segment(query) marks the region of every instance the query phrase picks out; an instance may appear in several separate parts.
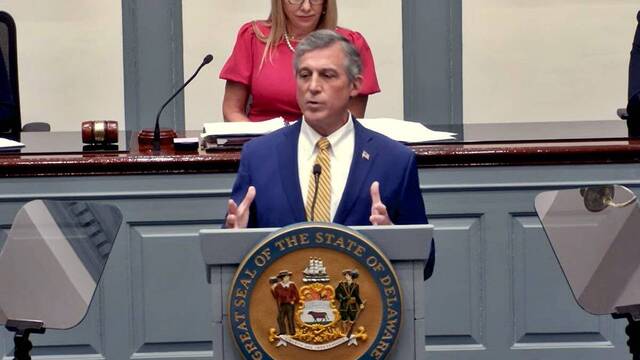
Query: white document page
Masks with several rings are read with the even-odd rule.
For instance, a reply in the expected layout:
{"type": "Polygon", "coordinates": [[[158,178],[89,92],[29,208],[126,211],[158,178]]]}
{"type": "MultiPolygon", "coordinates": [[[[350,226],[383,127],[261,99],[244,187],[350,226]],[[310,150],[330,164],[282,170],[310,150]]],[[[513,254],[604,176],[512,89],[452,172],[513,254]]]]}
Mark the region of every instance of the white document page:
{"type": "MultiPolygon", "coordinates": [[[[400,142],[409,143],[420,143],[441,140],[455,139],[456,133],[430,130],[421,123],[388,118],[367,118],[363,119],[357,119],[360,123],[371,130],[378,132],[400,142]]],[[[254,136],[266,134],[288,125],[281,116],[273,119],[260,122],[226,122],[204,123],[203,128],[204,133],[200,136],[204,138],[208,136],[218,137],[245,136],[254,136]]]]}
{"type": "Polygon", "coordinates": [[[387,118],[367,118],[358,120],[363,125],[371,130],[378,132],[400,142],[409,143],[420,143],[439,140],[455,139],[456,133],[430,130],[421,123],[395,119],[387,118]]]}
{"type": "Polygon", "coordinates": [[[288,125],[282,117],[281,117],[259,122],[223,122],[207,123],[203,124],[203,137],[210,136],[236,136],[259,135],[265,134],[281,128],[288,125]]]}
{"type": "Polygon", "coordinates": [[[0,139],[0,150],[8,150],[17,149],[21,148],[25,146],[25,144],[15,141],[9,139],[1,138],[0,139]]]}

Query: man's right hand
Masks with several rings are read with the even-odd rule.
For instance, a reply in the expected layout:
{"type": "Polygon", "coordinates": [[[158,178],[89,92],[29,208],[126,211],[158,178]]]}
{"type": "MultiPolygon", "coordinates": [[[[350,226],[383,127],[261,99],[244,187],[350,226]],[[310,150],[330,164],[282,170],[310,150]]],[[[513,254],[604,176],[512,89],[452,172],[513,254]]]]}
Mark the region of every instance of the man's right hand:
{"type": "Polygon", "coordinates": [[[369,219],[372,225],[393,225],[393,224],[388,214],[387,209],[384,203],[382,202],[379,187],[380,185],[378,181],[374,181],[371,185],[370,190],[370,194],[372,199],[371,214],[369,219]]]}
{"type": "Polygon", "coordinates": [[[237,205],[233,199],[229,199],[228,206],[227,215],[225,223],[225,228],[234,228],[238,229],[247,227],[249,219],[251,205],[256,195],[256,191],[254,186],[250,186],[248,189],[246,194],[240,205],[237,205]]]}

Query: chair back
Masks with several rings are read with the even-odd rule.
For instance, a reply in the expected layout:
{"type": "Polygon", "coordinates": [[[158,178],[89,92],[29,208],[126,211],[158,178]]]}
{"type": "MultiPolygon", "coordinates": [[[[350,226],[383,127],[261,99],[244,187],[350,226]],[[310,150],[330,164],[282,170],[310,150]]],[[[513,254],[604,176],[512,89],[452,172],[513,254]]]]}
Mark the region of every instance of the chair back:
{"type": "Polygon", "coordinates": [[[18,74],[17,49],[16,40],[16,25],[11,15],[4,11],[0,11],[0,114],[0,133],[9,133],[18,134],[21,129],[20,100],[19,97],[18,74]]]}

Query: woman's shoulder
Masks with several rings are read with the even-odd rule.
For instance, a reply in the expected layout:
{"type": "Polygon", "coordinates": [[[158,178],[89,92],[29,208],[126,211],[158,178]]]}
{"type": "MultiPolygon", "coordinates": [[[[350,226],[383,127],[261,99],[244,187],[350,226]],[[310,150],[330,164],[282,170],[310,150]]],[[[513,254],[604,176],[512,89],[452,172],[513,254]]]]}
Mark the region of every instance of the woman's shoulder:
{"type": "Polygon", "coordinates": [[[238,32],[238,37],[252,37],[265,38],[269,35],[271,27],[270,23],[264,20],[253,20],[246,23],[241,26],[238,32]]]}
{"type": "Polygon", "coordinates": [[[343,36],[356,45],[365,44],[366,44],[366,41],[364,37],[360,32],[352,30],[347,28],[341,27],[336,27],[336,32],[343,36]]]}

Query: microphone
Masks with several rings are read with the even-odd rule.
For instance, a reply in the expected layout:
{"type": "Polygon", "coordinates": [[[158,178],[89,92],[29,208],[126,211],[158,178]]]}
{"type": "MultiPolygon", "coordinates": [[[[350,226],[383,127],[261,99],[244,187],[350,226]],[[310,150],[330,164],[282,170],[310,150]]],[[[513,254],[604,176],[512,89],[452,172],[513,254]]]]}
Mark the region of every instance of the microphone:
{"type": "MultiPolygon", "coordinates": [[[[154,151],[160,150],[160,130],[159,123],[160,117],[162,112],[169,103],[191,82],[197,75],[204,66],[208,64],[213,60],[213,56],[211,54],[207,54],[204,58],[202,62],[194,73],[181,87],[177,89],[171,97],[161,106],[158,112],[156,117],[155,126],[153,132],[153,138],[152,142],[154,151]]],[[[144,137],[148,138],[149,129],[143,129],[139,135],[139,142],[143,134],[145,134],[144,137]]],[[[172,138],[176,136],[174,131],[173,133],[167,137],[172,138]]]]}
{"type": "Polygon", "coordinates": [[[314,221],[314,214],[317,197],[318,194],[319,178],[321,174],[322,170],[322,168],[320,164],[314,164],[313,169],[313,173],[315,181],[315,185],[310,212],[310,221],[314,221]]]}

